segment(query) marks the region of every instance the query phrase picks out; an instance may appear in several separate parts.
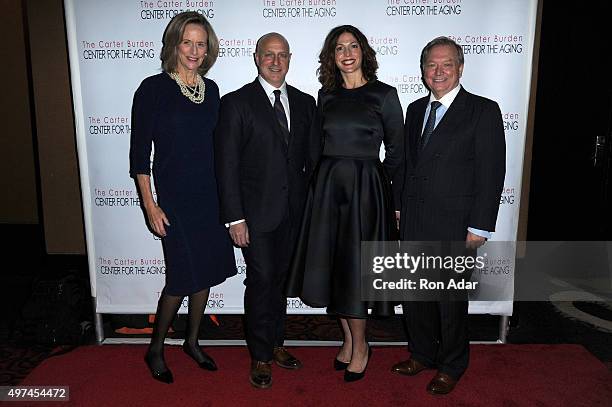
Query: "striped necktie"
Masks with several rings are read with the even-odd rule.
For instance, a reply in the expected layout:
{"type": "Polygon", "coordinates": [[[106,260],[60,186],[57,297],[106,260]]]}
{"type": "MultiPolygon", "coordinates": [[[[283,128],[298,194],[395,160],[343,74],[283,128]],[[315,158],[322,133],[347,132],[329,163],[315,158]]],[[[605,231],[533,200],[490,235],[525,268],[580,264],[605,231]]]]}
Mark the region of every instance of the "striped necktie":
{"type": "Polygon", "coordinates": [[[277,119],[282,130],[283,135],[285,144],[288,144],[289,131],[287,118],[285,110],[282,104],[280,99],[281,91],[277,89],[273,92],[275,96],[274,105],[274,109],[277,119]]]}
{"type": "Polygon", "coordinates": [[[442,104],[438,101],[432,101],[431,103],[429,115],[424,129],[421,137],[419,141],[419,151],[422,151],[427,144],[430,137],[434,130],[436,118],[436,111],[442,104]]]}

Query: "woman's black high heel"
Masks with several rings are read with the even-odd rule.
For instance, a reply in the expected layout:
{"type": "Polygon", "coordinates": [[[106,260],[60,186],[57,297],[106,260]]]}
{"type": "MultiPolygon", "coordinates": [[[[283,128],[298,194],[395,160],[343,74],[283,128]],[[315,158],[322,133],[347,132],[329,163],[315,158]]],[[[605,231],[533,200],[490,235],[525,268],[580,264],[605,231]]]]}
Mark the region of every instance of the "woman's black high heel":
{"type": "Polygon", "coordinates": [[[152,378],[163,383],[169,384],[173,383],[173,377],[172,373],[168,368],[164,371],[159,371],[153,368],[151,359],[152,355],[149,353],[147,353],[144,359],[151,374],[152,378]]]}
{"type": "Polygon", "coordinates": [[[334,358],[334,370],[339,371],[345,370],[348,367],[349,363],[343,362],[339,360],[336,358],[334,358]]]}
{"type": "Polygon", "coordinates": [[[352,382],[360,380],[365,376],[365,373],[371,357],[372,352],[370,347],[368,343],[368,362],[367,360],[366,365],[363,370],[363,371],[358,373],[349,371],[347,366],[344,372],[344,381],[347,382],[352,382]]]}
{"type": "Polygon", "coordinates": [[[215,371],[218,369],[216,364],[212,358],[200,349],[203,357],[203,361],[199,362],[191,351],[191,350],[187,342],[185,341],[182,346],[183,352],[190,357],[198,364],[200,368],[211,371],[215,371]]]}

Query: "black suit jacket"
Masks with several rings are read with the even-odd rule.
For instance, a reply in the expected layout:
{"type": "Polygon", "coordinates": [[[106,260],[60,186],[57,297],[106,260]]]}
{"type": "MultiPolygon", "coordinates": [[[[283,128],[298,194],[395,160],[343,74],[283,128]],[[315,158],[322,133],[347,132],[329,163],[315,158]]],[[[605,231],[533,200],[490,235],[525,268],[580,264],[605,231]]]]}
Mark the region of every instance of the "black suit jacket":
{"type": "Polygon", "coordinates": [[[262,232],[274,230],[288,211],[292,223],[299,222],[305,200],[307,183],[314,167],[314,163],[309,152],[311,148],[310,130],[315,110],[315,102],[313,97],[287,84],[290,113],[290,133],[288,147],[284,141],[283,134],[269,99],[259,81],[255,81],[225,95],[221,100],[219,119],[215,134],[215,164],[219,193],[221,222],[227,223],[241,219],[245,219],[250,229],[262,232]]]}
{"type": "Polygon", "coordinates": [[[468,226],[494,232],[505,175],[505,137],[500,109],[496,102],[469,93],[462,88],[431,136],[428,143],[420,154],[417,153],[417,145],[422,131],[424,116],[429,100],[429,95],[410,104],[407,110],[405,127],[406,147],[406,162],[401,200],[401,215],[400,236],[402,240],[431,241],[465,241],[468,226]]]}

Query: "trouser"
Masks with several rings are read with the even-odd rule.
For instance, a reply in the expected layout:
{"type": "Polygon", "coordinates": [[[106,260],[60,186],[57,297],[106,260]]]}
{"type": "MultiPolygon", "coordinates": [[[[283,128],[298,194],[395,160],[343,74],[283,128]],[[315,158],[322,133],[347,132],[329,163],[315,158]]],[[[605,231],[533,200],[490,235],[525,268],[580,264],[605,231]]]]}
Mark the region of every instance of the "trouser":
{"type": "Polygon", "coordinates": [[[432,302],[418,301],[403,304],[407,324],[410,348],[412,353],[411,357],[426,366],[437,368],[439,372],[447,374],[458,380],[468,367],[469,359],[468,314],[468,301],[450,301],[432,302]]]}
{"type": "Polygon", "coordinates": [[[282,346],[284,341],[284,329],[286,314],[286,297],[284,293],[284,288],[288,269],[293,247],[292,229],[287,215],[275,230],[268,232],[249,231],[250,242],[249,247],[241,249],[247,266],[245,285],[246,286],[244,301],[246,320],[246,338],[249,351],[253,360],[262,361],[271,361],[274,346],[282,346]]]}

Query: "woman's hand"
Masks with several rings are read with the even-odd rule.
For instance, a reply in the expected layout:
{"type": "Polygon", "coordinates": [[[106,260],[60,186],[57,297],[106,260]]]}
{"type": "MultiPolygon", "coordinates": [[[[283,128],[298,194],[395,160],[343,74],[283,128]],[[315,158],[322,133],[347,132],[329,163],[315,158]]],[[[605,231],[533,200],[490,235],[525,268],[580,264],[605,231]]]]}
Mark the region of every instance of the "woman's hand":
{"type": "Polygon", "coordinates": [[[151,187],[150,176],[146,174],[137,174],[136,179],[141,195],[142,203],[146,213],[150,227],[151,227],[155,234],[162,237],[166,237],[166,231],[165,226],[171,226],[164,212],[157,204],[153,197],[151,187]]]}
{"type": "Polygon", "coordinates": [[[165,226],[171,226],[163,210],[156,204],[149,206],[146,210],[148,221],[150,226],[156,234],[160,236],[165,237],[167,233],[166,232],[165,226]]]}

